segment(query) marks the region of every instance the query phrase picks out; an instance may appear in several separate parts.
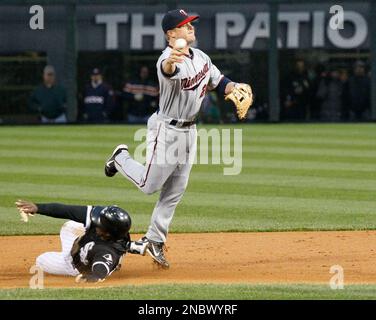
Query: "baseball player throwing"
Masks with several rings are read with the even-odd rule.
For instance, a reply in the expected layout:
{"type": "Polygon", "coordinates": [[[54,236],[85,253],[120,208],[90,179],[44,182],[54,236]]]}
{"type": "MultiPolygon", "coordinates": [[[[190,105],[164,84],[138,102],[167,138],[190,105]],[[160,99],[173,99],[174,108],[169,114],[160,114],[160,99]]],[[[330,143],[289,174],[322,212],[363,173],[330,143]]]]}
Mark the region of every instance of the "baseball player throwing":
{"type": "Polygon", "coordinates": [[[67,205],[55,203],[37,204],[28,201],[19,200],[15,203],[25,222],[30,215],[39,214],[56,218],[69,219],[62,227],[60,233],[62,248],[62,252],[46,252],[37,257],[36,262],[36,266],[41,268],[45,272],[52,274],[74,276],[76,277],[76,282],[95,282],[102,281],[116,270],[120,269],[120,263],[123,255],[127,252],[144,255],[147,244],[140,242],[132,242],[130,238],[129,232],[131,225],[131,219],[128,213],[124,210],[116,206],[85,206],[67,205]]]}
{"type": "Polygon", "coordinates": [[[112,177],[118,172],[137,186],[143,192],[149,195],[161,189],[159,200],[155,206],[147,233],[141,240],[148,245],[146,251],[162,268],[170,268],[164,253],[164,249],[169,227],[177,205],[181,199],[187,186],[190,173],[196,152],[197,131],[195,122],[203,99],[207,90],[214,90],[234,102],[240,119],[244,117],[252,102],[253,97],[250,85],[234,83],[223,75],[204,52],[190,46],[195,40],[195,27],[190,23],[200,16],[188,16],[186,12],[180,9],[167,12],[162,21],[162,28],[168,42],[168,47],[163,51],[156,64],[160,90],[159,110],[151,116],[148,121],[146,164],[142,165],[131,157],[127,145],[123,144],[117,146],[105,165],[105,173],[108,177],[112,177]],[[171,149],[177,150],[179,155],[174,154],[171,149]]]}

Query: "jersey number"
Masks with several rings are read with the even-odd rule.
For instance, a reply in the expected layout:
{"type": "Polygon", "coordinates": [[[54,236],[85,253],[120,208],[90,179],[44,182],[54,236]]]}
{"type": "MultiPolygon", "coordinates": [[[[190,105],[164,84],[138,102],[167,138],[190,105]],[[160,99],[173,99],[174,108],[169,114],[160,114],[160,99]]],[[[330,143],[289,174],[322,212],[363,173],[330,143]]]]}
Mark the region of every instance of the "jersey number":
{"type": "Polygon", "coordinates": [[[207,86],[206,84],[205,84],[202,89],[202,91],[200,95],[200,98],[204,96],[206,92],[207,86]]]}
{"type": "Polygon", "coordinates": [[[85,245],[85,246],[80,249],[80,258],[81,262],[85,265],[88,265],[87,254],[88,256],[89,251],[93,248],[94,244],[94,242],[90,242],[85,245]]]}

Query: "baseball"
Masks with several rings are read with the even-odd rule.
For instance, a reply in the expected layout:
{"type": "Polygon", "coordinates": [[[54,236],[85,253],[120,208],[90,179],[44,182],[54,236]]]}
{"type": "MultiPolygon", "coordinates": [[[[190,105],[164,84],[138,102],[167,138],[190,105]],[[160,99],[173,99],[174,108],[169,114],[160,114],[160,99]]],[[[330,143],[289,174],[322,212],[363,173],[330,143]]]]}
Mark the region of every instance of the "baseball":
{"type": "Polygon", "coordinates": [[[180,38],[176,40],[175,43],[175,48],[178,49],[182,49],[186,47],[187,45],[187,41],[184,39],[180,38]]]}

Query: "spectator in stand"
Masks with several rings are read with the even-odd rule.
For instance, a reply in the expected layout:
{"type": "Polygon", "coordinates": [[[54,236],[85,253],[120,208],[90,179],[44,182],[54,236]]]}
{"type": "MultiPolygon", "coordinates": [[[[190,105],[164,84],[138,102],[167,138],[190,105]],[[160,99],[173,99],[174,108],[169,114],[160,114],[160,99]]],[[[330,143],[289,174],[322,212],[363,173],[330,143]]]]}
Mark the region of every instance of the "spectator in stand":
{"type": "Polygon", "coordinates": [[[367,114],[370,108],[370,80],[366,72],[365,63],[362,61],[357,61],[354,65],[353,74],[346,83],[344,91],[345,95],[346,107],[346,117],[353,121],[362,121],[367,120],[367,114]]]}
{"type": "Polygon", "coordinates": [[[83,121],[90,123],[102,123],[107,121],[108,115],[112,110],[114,106],[114,93],[110,86],[104,83],[102,73],[99,68],[94,68],[91,73],[91,80],[89,84],[85,88],[84,94],[83,121]]]}
{"type": "Polygon", "coordinates": [[[56,75],[54,67],[50,65],[46,65],[43,71],[43,83],[34,90],[31,95],[29,101],[29,109],[34,112],[38,112],[40,119],[41,123],[67,123],[66,113],[65,115],[67,98],[65,89],[61,86],[56,83],[56,75]]]}
{"type": "Polygon", "coordinates": [[[309,119],[315,121],[321,120],[320,119],[320,117],[322,101],[317,94],[319,87],[322,82],[322,80],[326,79],[327,75],[327,71],[325,66],[322,64],[318,64],[315,68],[314,73],[315,75],[313,80],[312,81],[311,86],[312,92],[311,90],[312,96],[312,97],[310,105],[310,115],[309,119]]]}
{"type": "Polygon", "coordinates": [[[348,72],[346,69],[342,68],[339,71],[339,77],[343,84],[344,84],[348,81],[349,77],[348,72]]]}
{"type": "Polygon", "coordinates": [[[129,123],[146,123],[151,114],[154,112],[157,107],[157,104],[159,92],[158,87],[149,78],[149,70],[147,66],[142,66],[140,70],[139,75],[135,80],[129,81],[124,85],[123,92],[123,96],[125,107],[124,112],[126,113],[124,117],[128,120],[129,123]]]}
{"type": "Polygon", "coordinates": [[[283,83],[285,84],[283,96],[283,104],[282,117],[286,120],[306,120],[307,115],[309,111],[309,108],[311,96],[311,87],[304,61],[300,59],[296,61],[295,70],[290,78],[289,78],[283,83]]]}
{"type": "Polygon", "coordinates": [[[345,91],[349,77],[349,73],[347,69],[343,68],[339,69],[339,78],[342,84],[342,91],[343,89],[342,96],[342,102],[341,119],[342,121],[346,121],[348,118],[348,109],[347,104],[349,103],[345,100],[348,98],[345,91]]]}
{"type": "Polygon", "coordinates": [[[322,103],[321,105],[320,120],[325,121],[339,121],[342,119],[343,101],[343,87],[344,85],[340,78],[340,74],[338,70],[332,68],[328,74],[326,78],[321,79],[316,96],[322,103]]]}

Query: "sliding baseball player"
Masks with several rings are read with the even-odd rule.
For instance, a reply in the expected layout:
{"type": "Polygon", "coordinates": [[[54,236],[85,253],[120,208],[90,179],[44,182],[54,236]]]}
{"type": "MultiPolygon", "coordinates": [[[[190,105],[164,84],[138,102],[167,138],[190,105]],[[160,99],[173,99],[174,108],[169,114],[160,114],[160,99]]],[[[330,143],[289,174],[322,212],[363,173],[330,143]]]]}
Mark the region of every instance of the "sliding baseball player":
{"type": "Polygon", "coordinates": [[[146,247],[145,243],[132,242],[129,233],[131,225],[131,219],[128,213],[118,206],[87,206],[67,205],[56,203],[35,203],[19,199],[16,204],[24,221],[27,222],[30,216],[37,214],[63,219],[70,219],[61,227],[60,236],[62,248],[62,252],[46,252],[36,258],[36,266],[41,268],[46,273],[57,275],[76,276],[76,282],[102,282],[115,271],[119,269],[122,258],[127,252],[144,255],[146,247]]]}

